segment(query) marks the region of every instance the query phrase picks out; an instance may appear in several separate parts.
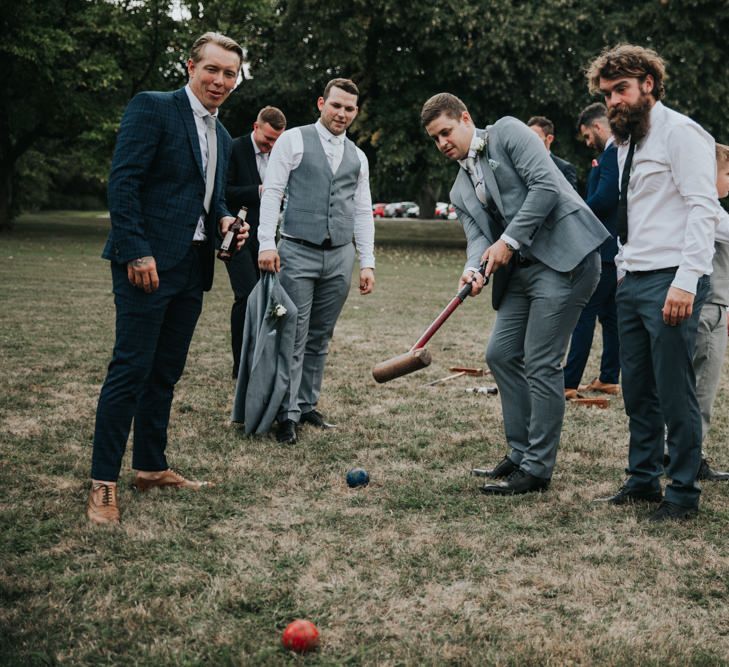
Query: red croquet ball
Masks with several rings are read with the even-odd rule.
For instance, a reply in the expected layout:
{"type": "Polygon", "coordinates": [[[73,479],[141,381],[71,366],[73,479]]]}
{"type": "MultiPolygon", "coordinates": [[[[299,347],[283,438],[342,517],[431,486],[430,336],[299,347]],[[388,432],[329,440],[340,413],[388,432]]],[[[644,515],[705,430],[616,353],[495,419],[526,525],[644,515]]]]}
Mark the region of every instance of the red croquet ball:
{"type": "Polygon", "coordinates": [[[286,649],[300,653],[305,653],[315,649],[319,643],[319,631],[313,623],[307,620],[298,619],[292,622],[287,626],[282,635],[282,644],[286,649]]]}

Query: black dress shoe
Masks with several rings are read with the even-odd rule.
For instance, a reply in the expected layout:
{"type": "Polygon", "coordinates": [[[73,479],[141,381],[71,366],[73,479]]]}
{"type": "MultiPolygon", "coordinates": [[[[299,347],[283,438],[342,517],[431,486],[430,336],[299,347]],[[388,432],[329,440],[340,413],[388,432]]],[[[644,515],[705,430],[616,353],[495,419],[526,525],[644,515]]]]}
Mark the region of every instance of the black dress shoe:
{"type": "Polygon", "coordinates": [[[329,423],[325,421],[322,414],[316,410],[312,410],[301,414],[300,421],[299,423],[304,423],[312,425],[319,428],[325,429],[336,428],[334,424],[329,423]]]}
{"type": "Polygon", "coordinates": [[[667,501],[663,501],[655,512],[648,517],[648,521],[654,523],[658,523],[675,520],[685,520],[690,519],[698,514],[698,508],[694,507],[687,507],[675,504],[667,501]]]}
{"type": "Polygon", "coordinates": [[[716,471],[711,468],[707,459],[702,457],[701,464],[697,476],[697,480],[712,481],[725,481],[729,480],[729,472],[716,471]]]}
{"type": "Polygon", "coordinates": [[[547,490],[551,480],[542,478],[536,477],[518,468],[511,473],[505,481],[486,484],[481,489],[483,493],[490,495],[515,495],[533,492],[539,492],[547,490]]]}
{"type": "Polygon", "coordinates": [[[519,469],[519,466],[515,463],[507,456],[506,456],[492,469],[484,471],[484,476],[494,479],[508,478],[511,474],[519,469]]]}
{"type": "Polygon", "coordinates": [[[610,497],[597,499],[598,501],[605,502],[615,505],[622,505],[639,502],[648,502],[661,503],[663,499],[661,489],[657,490],[650,488],[630,487],[626,484],[620,487],[617,493],[610,497]]]}
{"type": "Polygon", "coordinates": [[[276,438],[278,443],[285,444],[295,444],[297,440],[296,427],[296,423],[292,420],[286,420],[279,423],[276,438]]]}

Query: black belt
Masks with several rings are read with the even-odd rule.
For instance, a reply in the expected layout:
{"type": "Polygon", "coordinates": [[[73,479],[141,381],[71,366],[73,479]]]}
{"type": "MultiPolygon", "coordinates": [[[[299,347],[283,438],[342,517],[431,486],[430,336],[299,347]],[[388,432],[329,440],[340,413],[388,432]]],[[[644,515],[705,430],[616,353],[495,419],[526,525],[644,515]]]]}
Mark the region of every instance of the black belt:
{"type": "MultiPolygon", "coordinates": [[[[326,238],[322,244],[317,244],[303,239],[286,236],[283,236],[283,240],[292,242],[297,244],[316,249],[325,250],[335,249],[339,247],[344,247],[341,245],[333,246],[330,238],[326,238]]],[[[347,243],[342,245],[348,245],[347,243]]]]}
{"type": "Polygon", "coordinates": [[[517,254],[516,265],[522,268],[525,268],[533,265],[539,262],[537,261],[539,260],[527,258],[520,254],[517,254]]]}
{"type": "Polygon", "coordinates": [[[658,274],[671,273],[675,273],[679,267],[675,266],[676,267],[669,267],[657,269],[641,271],[626,271],[626,275],[637,276],[644,276],[658,274]]]}

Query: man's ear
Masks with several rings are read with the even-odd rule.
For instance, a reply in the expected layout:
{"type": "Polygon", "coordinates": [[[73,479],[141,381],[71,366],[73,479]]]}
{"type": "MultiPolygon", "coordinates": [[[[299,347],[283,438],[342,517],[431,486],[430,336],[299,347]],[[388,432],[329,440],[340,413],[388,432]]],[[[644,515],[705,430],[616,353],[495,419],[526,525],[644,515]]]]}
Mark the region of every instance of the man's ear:
{"type": "Polygon", "coordinates": [[[644,93],[650,93],[654,90],[655,82],[653,76],[647,73],[644,80],[641,85],[641,88],[644,93]]]}
{"type": "Polygon", "coordinates": [[[471,117],[468,111],[467,110],[462,112],[460,120],[462,122],[465,124],[473,124],[472,118],[471,117]]]}

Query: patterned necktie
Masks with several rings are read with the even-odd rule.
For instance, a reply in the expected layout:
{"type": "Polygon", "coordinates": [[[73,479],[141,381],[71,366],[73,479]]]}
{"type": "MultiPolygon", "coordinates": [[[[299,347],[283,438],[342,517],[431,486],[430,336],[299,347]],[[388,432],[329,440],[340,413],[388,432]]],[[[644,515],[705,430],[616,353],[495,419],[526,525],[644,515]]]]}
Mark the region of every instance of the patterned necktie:
{"type": "Polygon", "coordinates": [[[486,196],[483,179],[478,177],[478,175],[474,158],[469,156],[465,160],[465,168],[471,179],[477,197],[482,204],[486,204],[486,196]]]}
{"type": "Polygon", "coordinates": [[[215,177],[217,162],[217,152],[216,121],[212,116],[208,115],[204,117],[206,128],[207,150],[208,151],[205,180],[206,184],[204,200],[204,207],[206,212],[209,212],[213,192],[215,183],[215,177]]]}
{"type": "Polygon", "coordinates": [[[626,245],[628,238],[628,221],[627,208],[628,188],[633,158],[635,147],[635,143],[631,140],[628,152],[624,166],[621,180],[620,195],[617,214],[617,228],[618,236],[622,245],[626,245]]]}

